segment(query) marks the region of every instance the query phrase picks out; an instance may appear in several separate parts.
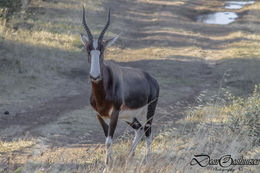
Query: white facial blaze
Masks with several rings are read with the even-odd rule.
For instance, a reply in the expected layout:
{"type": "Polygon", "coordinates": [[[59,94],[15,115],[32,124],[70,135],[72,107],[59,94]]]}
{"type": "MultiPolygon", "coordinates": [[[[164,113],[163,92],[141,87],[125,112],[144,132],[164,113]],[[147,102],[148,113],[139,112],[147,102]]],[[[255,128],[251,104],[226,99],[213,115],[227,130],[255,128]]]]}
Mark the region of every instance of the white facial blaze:
{"type": "Polygon", "coordinates": [[[93,42],[93,48],[96,50],[98,46],[98,42],[99,41],[95,40],[93,42]]]}
{"type": "Polygon", "coordinates": [[[100,60],[99,62],[100,55],[100,51],[98,50],[93,50],[90,52],[91,56],[91,62],[90,75],[94,78],[96,78],[100,76],[100,60]]]}

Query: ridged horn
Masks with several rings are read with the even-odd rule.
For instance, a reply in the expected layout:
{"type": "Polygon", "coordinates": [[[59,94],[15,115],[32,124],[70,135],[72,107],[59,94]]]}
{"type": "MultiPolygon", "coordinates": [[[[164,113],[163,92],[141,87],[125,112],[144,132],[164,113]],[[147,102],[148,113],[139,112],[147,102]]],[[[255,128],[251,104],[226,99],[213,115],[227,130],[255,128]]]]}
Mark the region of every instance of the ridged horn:
{"type": "Polygon", "coordinates": [[[85,17],[86,19],[85,14],[85,8],[83,4],[83,15],[82,22],[83,26],[86,31],[88,35],[89,40],[91,41],[89,42],[93,42],[93,37],[90,30],[87,25],[86,22],[86,20],[85,17]]]}
{"type": "Polygon", "coordinates": [[[99,39],[98,37],[98,42],[101,43],[103,39],[103,37],[105,33],[109,26],[110,22],[110,11],[111,11],[109,7],[109,9],[108,16],[106,25],[105,26],[103,30],[100,34],[99,39]]]}

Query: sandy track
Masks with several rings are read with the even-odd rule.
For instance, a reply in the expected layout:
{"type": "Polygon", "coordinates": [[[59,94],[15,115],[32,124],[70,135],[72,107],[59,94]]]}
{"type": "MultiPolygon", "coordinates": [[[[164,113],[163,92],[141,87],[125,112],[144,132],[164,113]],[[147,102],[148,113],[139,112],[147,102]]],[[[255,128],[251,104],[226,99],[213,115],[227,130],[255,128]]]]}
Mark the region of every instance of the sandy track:
{"type": "MultiPolygon", "coordinates": [[[[237,28],[207,26],[209,27],[202,28],[194,23],[194,15],[199,13],[195,10],[191,10],[199,4],[194,4],[189,1],[183,1],[165,5],[157,1],[129,1],[116,0],[106,2],[100,1],[97,9],[92,11],[87,6],[88,14],[88,21],[92,30],[99,30],[103,27],[104,17],[108,8],[112,6],[112,23],[109,31],[109,35],[113,35],[123,33],[121,38],[116,45],[122,49],[126,48],[136,50],[143,48],[147,48],[153,57],[153,47],[162,47],[160,54],[162,55],[161,59],[153,60],[141,60],[143,55],[138,54],[133,57],[134,61],[123,63],[121,65],[141,68],[149,72],[157,78],[160,84],[161,90],[157,114],[154,123],[158,131],[163,124],[168,123],[177,124],[174,123],[183,116],[183,112],[188,105],[194,105],[196,97],[203,91],[218,88],[218,83],[220,78],[219,74],[215,74],[212,70],[214,66],[210,65],[211,61],[206,61],[200,58],[185,56],[174,56],[164,55],[164,51],[163,47],[172,48],[196,46],[208,49],[216,49],[216,45],[220,45],[221,41],[211,40],[196,36],[184,35],[175,32],[170,28],[175,28],[207,34],[225,34],[237,28]],[[165,114],[165,110],[172,113],[165,114]]],[[[55,85],[48,90],[49,94],[43,93],[37,94],[37,88],[33,89],[38,102],[30,107],[26,104],[16,110],[12,111],[12,102],[8,103],[9,106],[2,106],[2,113],[6,109],[10,111],[10,115],[1,115],[0,121],[1,137],[6,140],[10,140],[22,137],[27,134],[37,138],[39,136],[43,137],[60,145],[65,145],[69,143],[89,143],[104,142],[103,133],[96,119],[95,112],[90,108],[88,99],[89,97],[90,86],[88,82],[88,68],[86,65],[85,52],[78,52],[67,55],[62,71],[53,73],[58,80],[52,79],[47,79],[51,84],[52,80],[55,85]],[[73,56],[78,57],[80,64],[71,61],[69,56],[73,56]],[[73,94],[65,94],[70,90],[76,92],[73,94]],[[66,83],[70,85],[64,87],[64,92],[60,92],[66,83]]],[[[49,18],[54,22],[60,20],[66,25],[81,25],[80,12],[83,1],[72,1],[60,1],[61,6],[65,4],[71,6],[70,10],[59,8],[55,9],[55,3],[43,2],[42,7],[32,7],[39,19],[44,20],[49,18]]],[[[55,58],[68,54],[66,51],[60,51],[55,58]]],[[[120,125],[117,132],[125,129],[126,125],[120,125]]],[[[49,50],[40,50],[48,55],[48,51],[52,52],[54,49],[49,50]]],[[[22,50],[25,52],[34,47],[22,50]]],[[[77,30],[72,30],[71,33],[77,32],[77,30]]],[[[65,33],[66,29],[60,31],[65,33]]],[[[125,56],[122,53],[118,56],[125,56]]],[[[234,42],[238,40],[231,40],[234,42]]]]}

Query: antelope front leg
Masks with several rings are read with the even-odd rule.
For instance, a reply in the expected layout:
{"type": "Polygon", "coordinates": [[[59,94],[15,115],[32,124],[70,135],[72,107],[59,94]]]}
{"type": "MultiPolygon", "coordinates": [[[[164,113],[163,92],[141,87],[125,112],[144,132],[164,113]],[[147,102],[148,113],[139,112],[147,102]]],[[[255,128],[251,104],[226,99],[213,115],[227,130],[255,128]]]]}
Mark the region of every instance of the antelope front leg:
{"type": "Polygon", "coordinates": [[[108,134],[108,126],[102,117],[98,114],[97,113],[97,117],[103,129],[105,136],[106,138],[108,134]]]}
{"type": "Polygon", "coordinates": [[[111,167],[113,160],[112,156],[113,158],[113,148],[112,143],[113,145],[112,141],[113,137],[117,124],[119,112],[118,110],[114,110],[111,116],[111,117],[108,130],[108,135],[106,139],[105,146],[106,144],[106,160],[105,162],[107,167],[110,164],[111,167]]]}

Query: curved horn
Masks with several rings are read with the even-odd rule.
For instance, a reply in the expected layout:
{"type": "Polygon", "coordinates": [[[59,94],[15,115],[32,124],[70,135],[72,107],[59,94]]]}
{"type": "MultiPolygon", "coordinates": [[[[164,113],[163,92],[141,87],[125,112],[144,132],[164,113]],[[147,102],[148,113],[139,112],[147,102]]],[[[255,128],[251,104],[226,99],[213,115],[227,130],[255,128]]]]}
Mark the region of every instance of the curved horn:
{"type": "Polygon", "coordinates": [[[91,42],[93,41],[93,37],[91,33],[89,28],[88,27],[86,23],[85,14],[85,9],[83,5],[83,15],[82,22],[83,26],[86,31],[91,42]]]}
{"type": "Polygon", "coordinates": [[[110,7],[109,9],[107,22],[103,30],[100,34],[99,39],[98,37],[98,42],[101,43],[103,39],[103,37],[110,23],[110,7]]]}

